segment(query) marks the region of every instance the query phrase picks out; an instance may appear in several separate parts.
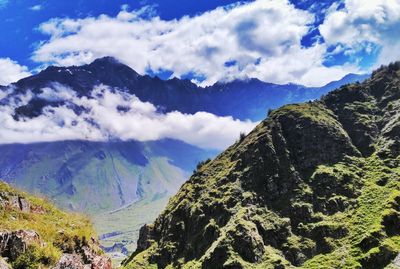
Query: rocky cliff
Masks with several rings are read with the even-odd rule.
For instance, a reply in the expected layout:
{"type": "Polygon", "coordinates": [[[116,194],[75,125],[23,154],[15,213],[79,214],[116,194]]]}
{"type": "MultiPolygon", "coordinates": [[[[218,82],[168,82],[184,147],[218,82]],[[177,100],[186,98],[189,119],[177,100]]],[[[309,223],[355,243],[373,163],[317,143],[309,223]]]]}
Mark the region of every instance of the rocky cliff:
{"type": "Polygon", "coordinates": [[[271,112],[269,116],[246,137],[241,139],[212,161],[202,165],[181,188],[177,195],[170,200],[168,206],[153,224],[144,226],[141,230],[137,250],[125,263],[126,268],[367,268],[394,268],[400,248],[400,87],[400,63],[395,63],[375,71],[370,79],[361,84],[346,85],[317,101],[286,106],[271,112]]]}
{"type": "Polygon", "coordinates": [[[57,209],[45,200],[34,197],[18,191],[5,184],[0,182],[0,269],[34,269],[38,268],[71,269],[111,269],[112,266],[110,258],[103,256],[90,223],[86,218],[76,215],[65,213],[57,209]]]}

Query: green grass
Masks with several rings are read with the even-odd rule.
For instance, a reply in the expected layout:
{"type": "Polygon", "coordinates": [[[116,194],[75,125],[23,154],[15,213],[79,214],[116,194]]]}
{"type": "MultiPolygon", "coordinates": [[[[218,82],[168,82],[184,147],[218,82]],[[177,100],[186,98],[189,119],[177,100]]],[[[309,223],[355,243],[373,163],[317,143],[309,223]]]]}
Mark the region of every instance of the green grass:
{"type": "Polygon", "coordinates": [[[38,233],[45,246],[34,246],[25,254],[20,257],[14,262],[16,267],[27,266],[30,260],[36,267],[38,263],[43,262],[42,266],[46,268],[54,264],[61,255],[63,251],[60,247],[59,242],[63,240],[73,242],[75,237],[81,241],[88,241],[92,237],[96,238],[96,234],[89,219],[84,216],[76,214],[63,212],[58,209],[45,199],[38,198],[17,190],[4,183],[0,182],[0,193],[5,193],[9,196],[18,196],[23,197],[28,200],[32,208],[37,208],[37,213],[34,211],[27,213],[10,207],[4,208],[0,208],[0,230],[6,230],[10,231],[21,230],[33,230],[38,233]]]}
{"type": "Polygon", "coordinates": [[[369,250],[362,250],[359,246],[360,242],[365,238],[375,233],[383,234],[380,241],[380,245],[390,244],[391,248],[399,253],[400,245],[399,236],[390,237],[386,235],[383,229],[382,222],[383,217],[391,203],[392,200],[399,195],[400,183],[398,180],[400,173],[399,169],[390,169],[384,165],[383,161],[379,160],[375,155],[365,160],[364,170],[365,174],[364,180],[365,184],[361,190],[361,195],[357,198],[358,204],[353,210],[349,210],[342,214],[338,214],[327,218],[331,221],[341,225],[347,228],[349,232],[348,236],[338,242],[339,247],[330,253],[318,255],[307,261],[302,268],[361,268],[361,261],[364,257],[368,257],[374,252],[379,251],[379,247],[375,247],[369,250]],[[386,185],[382,186],[376,185],[380,178],[388,176],[392,178],[386,185]]]}

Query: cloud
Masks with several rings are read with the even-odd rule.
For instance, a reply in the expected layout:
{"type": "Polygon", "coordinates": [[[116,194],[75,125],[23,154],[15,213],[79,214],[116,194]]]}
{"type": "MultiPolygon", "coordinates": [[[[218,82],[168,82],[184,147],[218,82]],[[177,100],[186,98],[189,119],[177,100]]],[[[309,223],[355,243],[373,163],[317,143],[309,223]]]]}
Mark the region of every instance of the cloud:
{"type": "Polygon", "coordinates": [[[104,141],[116,139],[125,140],[151,141],[166,138],[176,139],[204,148],[224,149],[235,141],[241,132],[247,133],[253,129],[257,123],[249,121],[242,121],[236,120],[231,117],[219,117],[210,113],[200,112],[193,114],[185,114],[176,111],[165,114],[158,112],[156,107],[150,103],[141,101],[133,95],[103,86],[99,86],[93,89],[90,97],[78,97],[74,91],[56,83],[52,88],[44,88],[38,97],[53,102],[63,100],[64,104],[57,107],[45,107],[42,114],[38,117],[32,119],[26,118],[17,121],[12,117],[15,108],[28,103],[33,96],[30,92],[15,96],[10,92],[2,97],[6,105],[0,106],[0,125],[2,129],[0,136],[0,143],[24,143],[57,141],[77,139],[81,140],[104,141]]]}
{"type": "Polygon", "coordinates": [[[371,47],[376,46],[381,50],[375,65],[373,68],[381,64],[386,64],[391,61],[400,60],[400,26],[400,0],[376,0],[372,1],[354,0],[345,0],[343,9],[337,4],[333,4],[328,12],[324,22],[320,27],[320,31],[327,45],[334,46],[341,48],[336,52],[340,53],[343,52],[347,55],[356,54],[364,50],[367,54],[372,52],[371,47]]]}
{"type": "Polygon", "coordinates": [[[0,85],[7,85],[20,79],[28,76],[31,75],[31,74],[26,66],[22,66],[17,63],[9,58],[0,58],[0,85]]]}
{"type": "Polygon", "coordinates": [[[328,67],[323,65],[327,49],[326,45],[317,42],[313,46],[305,47],[301,45],[302,38],[312,29],[315,18],[309,11],[297,9],[288,0],[260,0],[218,8],[192,17],[187,16],[177,19],[167,21],[155,16],[153,7],[147,7],[129,12],[126,6],[114,18],[106,15],[81,19],[56,18],[42,24],[38,28],[50,38],[39,45],[32,56],[35,61],[46,64],[73,65],[88,63],[99,57],[106,56],[114,56],[140,73],[146,73],[149,69],[153,71],[168,70],[174,71],[172,76],[182,77],[189,73],[205,79],[202,84],[207,85],[223,80],[230,80],[237,78],[255,77],[265,81],[280,83],[293,82],[310,86],[319,86],[340,78],[350,72],[359,72],[357,66],[351,65],[328,67]]]}
{"type": "Polygon", "coordinates": [[[35,6],[31,6],[29,9],[33,11],[38,11],[42,10],[43,6],[42,8],[42,5],[33,5],[35,6]]]}
{"type": "Polygon", "coordinates": [[[9,2],[9,0],[0,0],[0,9],[5,8],[9,2]]]}

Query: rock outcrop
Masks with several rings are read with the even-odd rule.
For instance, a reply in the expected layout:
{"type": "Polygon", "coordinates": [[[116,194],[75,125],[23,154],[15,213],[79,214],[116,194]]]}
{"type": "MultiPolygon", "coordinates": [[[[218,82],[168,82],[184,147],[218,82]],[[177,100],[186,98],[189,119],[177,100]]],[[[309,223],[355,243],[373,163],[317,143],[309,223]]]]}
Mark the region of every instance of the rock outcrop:
{"type": "MultiPolygon", "coordinates": [[[[86,253],[82,255],[76,254],[63,254],[62,256],[53,269],[112,269],[112,264],[110,259],[100,255],[96,255],[92,253],[86,253]],[[84,256],[88,254],[90,256],[84,256]]],[[[88,251],[92,252],[91,250],[88,251]]]]}
{"type": "Polygon", "coordinates": [[[38,233],[32,230],[20,230],[16,231],[6,231],[0,232],[0,256],[10,258],[8,259],[14,260],[20,255],[27,251],[28,246],[32,245],[36,245],[41,246],[43,244],[38,233]]]}
{"type": "Polygon", "coordinates": [[[152,225],[147,225],[142,228],[136,252],[124,262],[126,268],[259,268],[384,268],[394,260],[400,250],[400,216],[400,63],[395,63],[374,72],[371,78],[364,82],[344,86],[317,101],[293,105],[288,105],[274,111],[246,137],[240,140],[212,161],[201,166],[170,201],[167,207],[152,225]]]}
{"type": "Polygon", "coordinates": [[[6,207],[10,207],[21,211],[27,213],[29,213],[31,209],[30,203],[25,199],[24,198],[17,195],[15,196],[10,195],[6,192],[0,192],[0,207],[4,208],[6,207]]]}
{"type": "Polygon", "coordinates": [[[112,264],[110,258],[104,256],[100,248],[98,241],[94,239],[95,234],[88,220],[80,216],[74,215],[70,215],[57,209],[46,201],[28,195],[18,191],[5,184],[0,182],[0,269],[19,268],[54,268],[58,269],[62,268],[69,269],[112,269],[112,264]]]}

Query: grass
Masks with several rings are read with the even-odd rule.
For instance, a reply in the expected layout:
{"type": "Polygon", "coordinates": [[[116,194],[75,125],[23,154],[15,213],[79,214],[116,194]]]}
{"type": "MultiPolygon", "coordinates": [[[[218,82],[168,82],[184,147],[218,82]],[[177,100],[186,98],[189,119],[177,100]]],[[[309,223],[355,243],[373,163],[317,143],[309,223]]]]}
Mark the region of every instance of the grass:
{"type": "Polygon", "coordinates": [[[44,243],[44,246],[34,246],[25,254],[20,256],[13,264],[16,268],[21,267],[37,266],[40,262],[44,267],[53,265],[60,257],[63,251],[58,244],[59,241],[67,239],[72,242],[76,238],[82,241],[87,241],[92,237],[96,238],[96,234],[89,219],[81,215],[63,212],[58,209],[45,199],[38,198],[17,190],[4,183],[0,182],[0,193],[6,194],[6,196],[19,196],[28,200],[32,208],[38,209],[37,213],[33,211],[28,213],[10,207],[0,208],[0,230],[7,230],[11,231],[20,230],[33,230],[37,232],[44,243]],[[28,264],[31,260],[31,265],[28,264]]]}
{"type": "MultiPolygon", "coordinates": [[[[387,251],[396,253],[400,251],[400,235],[387,235],[382,224],[383,217],[391,212],[395,211],[400,194],[400,168],[392,169],[386,166],[384,161],[374,155],[368,158],[351,158],[344,162],[329,166],[319,166],[316,174],[333,177],[345,192],[353,192],[357,202],[354,206],[350,206],[344,211],[329,215],[318,213],[320,221],[308,224],[310,230],[320,227],[329,232],[325,240],[332,247],[332,251],[315,255],[305,261],[301,268],[314,269],[327,268],[342,268],[346,269],[367,268],[375,268],[369,265],[387,251]],[[377,246],[372,246],[362,250],[360,245],[363,240],[377,234],[382,235],[377,246]],[[345,228],[346,234],[335,239],[330,237],[345,228]],[[381,178],[390,178],[385,185],[381,183],[381,178]]],[[[215,249],[221,246],[228,246],[230,255],[225,265],[241,264],[245,268],[273,268],[281,265],[287,268],[295,268],[285,258],[281,250],[272,247],[268,244],[264,246],[264,253],[260,261],[256,263],[246,262],[233,248],[232,234],[238,233],[238,225],[249,231],[255,229],[253,221],[264,222],[266,228],[276,227],[285,220],[267,210],[265,214],[259,209],[249,215],[251,208],[238,206],[231,210],[234,214],[226,225],[220,229],[220,235],[200,260],[181,261],[183,268],[201,268],[203,262],[208,259],[215,249]]],[[[190,202],[195,196],[193,184],[185,184],[179,194],[171,200],[167,211],[173,210],[172,207],[192,206],[192,212],[197,205],[190,202]]],[[[148,258],[157,250],[157,242],[151,247],[137,256],[125,268],[151,268],[156,265],[149,263],[148,258]]],[[[304,249],[311,249],[315,247],[313,240],[307,240],[291,235],[285,247],[304,249]]],[[[208,200],[213,203],[225,198],[214,194],[217,182],[211,180],[204,184],[208,190],[203,193],[201,199],[214,196],[218,197],[208,200]]],[[[336,194],[325,199],[340,199],[346,201],[349,197],[336,194]]],[[[218,167],[218,162],[227,162],[222,158],[215,162],[204,166],[213,165],[218,167]]],[[[251,198],[251,193],[243,192],[243,198],[251,198]]],[[[197,173],[207,172],[207,167],[201,167],[197,173]]],[[[202,181],[194,177],[192,181],[202,185],[202,181]]],[[[316,179],[311,179],[310,184],[317,184],[316,179]]],[[[294,204],[299,206],[308,204],[296,202],[294,204]]],[[[170,264],[168,268],[175,268],[170,264]]]]}
{"type": "Polygon", "coordinates": [[[389,244],[391,248],[397,252],[400,252],[400,245],[399,236],[390,237],[383,231],[382,220],[394,198],[399,196],[400,182],[397,180],[400,173],[399,169],[389,169],[384,164],[384,162],[375,156],[366,159],[364,167],[365,175],[364,180],[365,184],[361,190],[361,195],[357,198],[358,206],[351,210],[346,211],[344,214],[338,214],[330,217],[330,221],[337,223],[347,228],[349,232],[347,236],[342,239],[338,242],[339,247],[332,252],[327,254],[320,254],[307,261],[302,268],[362,268],[361,262],[363,258],[370,258],[373,253],[380,251],[379,247],[374,247],[368,250],[362,250],[359,245],[363,239],[368,237],[372,234],[383,234],[379,244],[380,246],[389,244]],[[388,185],[381,186],[377,184],[380,178],[389,176],[393,179],[386,184],[388,185]]]}

